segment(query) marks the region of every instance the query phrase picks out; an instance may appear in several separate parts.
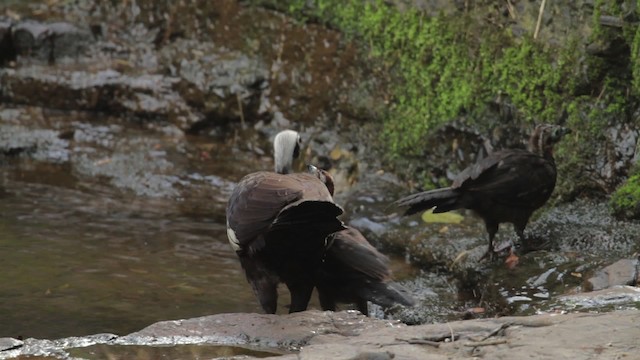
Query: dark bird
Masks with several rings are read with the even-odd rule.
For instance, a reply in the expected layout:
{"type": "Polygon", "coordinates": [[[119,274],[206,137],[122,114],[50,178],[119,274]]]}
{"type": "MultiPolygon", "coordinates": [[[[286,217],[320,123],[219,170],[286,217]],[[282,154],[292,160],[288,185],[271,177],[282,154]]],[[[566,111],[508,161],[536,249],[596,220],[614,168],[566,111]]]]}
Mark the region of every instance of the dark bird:
{"type": "Polygon", "coordinates": [[[326,185],[315,176],[308,173],[284,174],[290,170],[293,160],[300,151],[300,141],[297,133],[291,131],[278,134],[274,141],[275,172],[256,172],[243,177],[230,196],[226,209],[228,239],[239,258],[247,278],[265,313],[275,313],[277,306],[277,288],[280,282],[286,283],[291,295],[290,313],[306,310],[314,287],[315,275],[324,258],[327,247],[327,237],[331,234],[346,228],[337,217],[343,213],[342,209],[334,203],[326,185]]]}
{"type": "Polygon", "coordinates": [[[494,152],[483,159],[463,170],[455,179],[452,185],[448,187],[414,194],[396,201],[397,206],[407,208],[404,215],[410,215],[432,208],[434,213],[442,213],[457,209],[470,209],[483,219],[489,236],[489,247],[485,256],[493,257],[493,240],[498,230],[499,224],[505,222],[512,223],[519,239],[524,245],[524,230],[532,213],[546,203],[555,187],[557,172],[552,149],[571,130],[557,125],[543,124],[536,126],[529,140],[528,149],[508,149],[494,152]]]}
{"type": "MultiPolygon", "coordinates": [[[[328,241],[329,246],[322,264],[317,271],[315,281],[322,309],[335,311],[338,303],[354,303],[361,313],[368,315],[368,301],[386,308],[399,304],[406,306],[412,306],[416,303],[406,288],[394,282],[389,265],[389,259],[370,244],[364,236],[355,228],[349,227],[329,236],[328,241]]],[[[323,170],[310,166],[309,171],[313,173],[325,183],[332,195],[334,188],[333,179],[329,173],[323,170]]]]}

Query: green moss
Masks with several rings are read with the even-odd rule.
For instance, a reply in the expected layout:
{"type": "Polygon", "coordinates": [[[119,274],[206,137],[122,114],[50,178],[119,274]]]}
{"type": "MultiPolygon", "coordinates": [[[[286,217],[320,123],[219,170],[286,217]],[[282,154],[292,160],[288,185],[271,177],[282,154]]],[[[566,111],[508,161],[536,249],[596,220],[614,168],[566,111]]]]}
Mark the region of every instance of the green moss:
{"type": "Polygon", "coordinates": [[[388,147],[390,158],[423,155],[425,139],[434,129],[463,115],[482,113],[489,102],[500,94],[509,98],[526,121],[553,121],[564,104],[563,94],[571,93],[575,85],[573,81],[576,65],[574,42],[561,49],[547,48],[532,40],[530,36],[515,38],[508,29],[487,25],[482,17],[473,17],[471,12],[446,15],[428,16],[413,8],[401,11],[381,0],[363,2],[357,1],[315,0],[312,7],[306,7],[307,2],[300,0],[289,7],[291,11],[327,21],[347,33],[362,37],[373,55],[381,59],[398,79],[392,89],[394,102],[384,123],[383,138],[388,147]]]}
{"type": "MultiPolygon", "coordinates": [[[[561,191],[578,195],[576,179],[581,179],[580,170],[595,159],[595,145],[607,141],[603,137],[604,129],[615,123],[631,122],[640,96],[640,27],[632,23],[625,24],[623,29],[599,24],[602,15],[625,18],[623,12],[634,7],[621,5],[621,1],[595,0],[588,40],[578,30],[559,41],[534,40],[531,33],[512,34],[510,20],[486,21],[491,17],[496,18],[495,8],[488,2],[472,6],[470,11],[453,10],[429,16],[411,7],[403,11],[383,0],[290,0],[290,12],[301,18],[323,22],[361,40],[370,52],[385,68],[385,72],[391,79],[393,100],[383,116],[383,130],[381,137],[387,149],[385,156],[399,167],[423,158],[432,148],[428,138],[442,125],[459,119],[487,130],[496,126],[496,118],[489,105],[498,98],[515,110],[516,120],[525,123],[559,121],[559,114],[567,114],[562,119],[575,131],[571,139],[560,144],[557,154],[559,164],[567,164],[562,171],[569,180],[561,191]]],[[[429,168],[412,172],[428,188],[427,175],[429,168]]],[[[640,0],[632,0],[637,2],[635,18],[640,17],[640,0]]],[[[531,19],[518,19],[522,25],[532,23],[531,19]]]]}
{"type": "Polygon", "coordinates": [[[632,219],[640,219],[640,173],[632,176],[612,194],[609,204],[614,215],[621,218],[632,219]]]}

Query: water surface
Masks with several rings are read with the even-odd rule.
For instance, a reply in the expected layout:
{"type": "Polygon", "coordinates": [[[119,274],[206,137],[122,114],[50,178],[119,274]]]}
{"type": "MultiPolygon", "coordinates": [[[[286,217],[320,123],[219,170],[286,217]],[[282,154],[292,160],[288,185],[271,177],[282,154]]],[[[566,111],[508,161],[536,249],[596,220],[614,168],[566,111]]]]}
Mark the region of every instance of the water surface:
{"type": "MultiPolygon", "coordinates": [[[[245,279],[236,256],[229,247],[224,224],[224,209],[229,186],[222,186],[218,192],[212,184],[212,196],[199,198],[138,196],[126,190],[112,186],[108,178],[77,176],[69,164],[53,165],[22,158],[5,160],[0,175],[0,336],[52,338],[110,332],[122,335],[142,328],[156,321],[207,315],[225,312],[260,312],[259,307],[245,279]]],[[[231,185],[247,167],[256,166],[257,156],[247,155],[246,163],[236,156],[235,172],[228,169],[231,158],[226,150],[220,150],[197,165],[186,165],[184,171],[190,175],[199,169],[206,174],[222,173],[231,185]]]]}

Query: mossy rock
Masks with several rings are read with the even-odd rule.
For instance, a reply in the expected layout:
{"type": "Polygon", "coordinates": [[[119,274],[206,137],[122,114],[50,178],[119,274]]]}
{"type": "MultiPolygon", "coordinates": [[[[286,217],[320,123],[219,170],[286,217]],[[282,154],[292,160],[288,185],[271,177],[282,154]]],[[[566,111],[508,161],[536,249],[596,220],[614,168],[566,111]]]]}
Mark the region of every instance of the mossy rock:
{"type": "Polygon", "coordinates": [[[632,176],[621,186],[614,192],[609,202],[612,212],[616,217],[624,219],[640,219],[640,173],[632,176]]]}

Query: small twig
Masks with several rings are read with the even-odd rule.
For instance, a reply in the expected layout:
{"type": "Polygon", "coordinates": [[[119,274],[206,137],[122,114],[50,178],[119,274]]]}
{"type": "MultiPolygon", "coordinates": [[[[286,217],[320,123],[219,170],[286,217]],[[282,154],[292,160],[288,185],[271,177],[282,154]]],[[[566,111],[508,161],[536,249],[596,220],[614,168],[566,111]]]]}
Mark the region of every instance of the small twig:
{"type": "Polygon", "coordinates": [[[507,4],[507,9],[511,18],[514,20],[516,20],[516,11],[511,2],[511,0],[506,0],[507,4]]]}
{"type": "Polygon", "coordinates": [[[507,343],[507,339],[496,339],[496,340],[477,342],[465,343],[464,346],[471,347],[489,346],[493,345],[497,345],[507,343]]]}
{"type": "Polygon", "coordinates": [[[490,333],[483,337],[480,341],[483,341],[491,337],[496,335],[501,331],[507,328],[512,325],[509,323],[503,323],[498,327],[490,332],[490,333]]]}
{"type": "Polygon", "coordinates": [[[451,342],[454,342],[455,340],[455,336],[452,328],[448,322],[447,325],[449,328],[451,336],[451,342]]]}
{"type": "Polygon", "coordinates": [[[540,29],[545,6],[546,0],[542,0],[541,5],[540,7],[537,21],[536,26],[533,37],[535,39],[537,39],[540,29]]]}
{"type": "Polygon", "coordinates": [[[595,104],[598,104],[603,96],[605,92],[606,88],[606,86],[603,86],[600,93],[599,94],[595,101],[595,104]]]}
{"type": "Polygon", "coordinates": [[[430,346],[439,347],[440,344],[449,340],[452,342],[457,338],[455,336],[452,332],[451,337],[447,336],[446,337],[440,336],[425,337],[417,338],[411,338],[407,339],[403,338],[396,338],[395,340],[403,343],[414,344],[428,345],[430,346]]]}
{"type": "Polygon", "coordinates": [[[435,347],[439,347],[441,343],[439,342],[422,339],[420,339],[414,338],[416,339],[399,339],[408,344],[428,345],[431,346],[435,347]]]}

